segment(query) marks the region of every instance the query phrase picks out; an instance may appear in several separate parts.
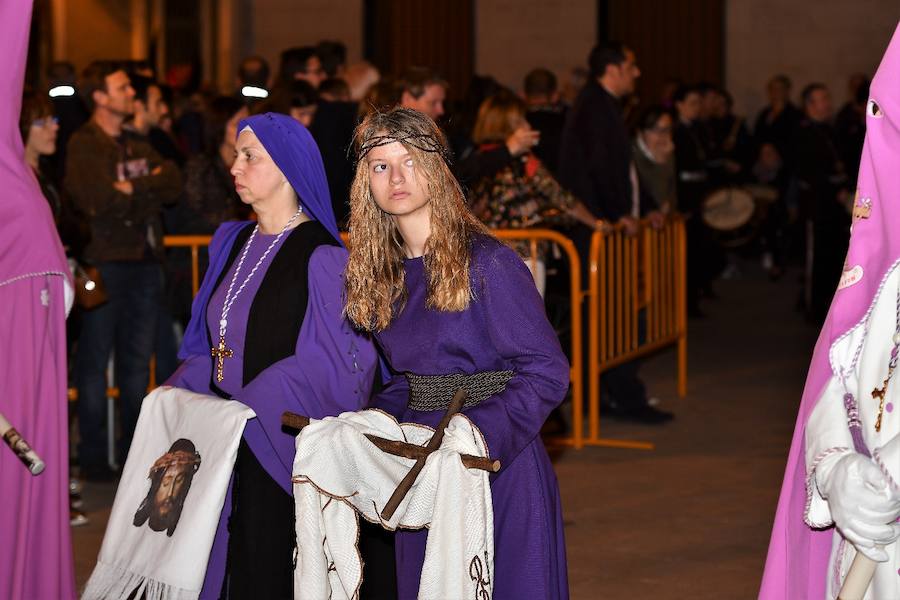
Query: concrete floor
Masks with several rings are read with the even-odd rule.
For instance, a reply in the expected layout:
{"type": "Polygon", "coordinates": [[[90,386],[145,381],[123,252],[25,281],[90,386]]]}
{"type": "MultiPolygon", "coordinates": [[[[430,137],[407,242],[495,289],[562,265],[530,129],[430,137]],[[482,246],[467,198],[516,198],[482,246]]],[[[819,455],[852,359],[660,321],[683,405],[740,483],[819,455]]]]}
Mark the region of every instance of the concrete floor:
{"type": "MultiPolygon", "coordinates": [[[[647,361],[641,371],[652,395],[661,398],[661,408],[675,412],[678,419],[663,427],[638,426],[609,420],[601,424],[604,437],[639,439],[656,443],[655,452],[590,447],[580,451],[567,450],[554,458],[564,505],[571,597],[577,600],[601,598],[723,600],[756,598],[794,418],[816,333],[794,310],[797,288],[792,275],[775,284],[767,280],[755,264],[745,263],[742,278],[718,283],[719,299],[705,304],[709,319],[689,321],[689,396],[682,400],[676,396],[674,352],[665,352],[647,361]]],[[[83,586],[95,562],[115,491],[114,484],[88,486],[84,497],[91,524],[73,530],[78,586],[83,586]]]]}

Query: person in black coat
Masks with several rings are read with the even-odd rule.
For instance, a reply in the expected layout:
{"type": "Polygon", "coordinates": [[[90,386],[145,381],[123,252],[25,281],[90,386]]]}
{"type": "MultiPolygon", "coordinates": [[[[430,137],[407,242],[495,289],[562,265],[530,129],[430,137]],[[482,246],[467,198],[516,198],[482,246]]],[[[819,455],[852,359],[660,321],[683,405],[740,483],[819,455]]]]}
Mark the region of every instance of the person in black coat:
{"type": "Polygon", "coordinates": [[[344,231],[349,217],[349,192],[353,176],[353,163],[348,151],[353,132],[358,122],[357,118],[359,107],[355,102],[320,100],[315,117],[309,128],[319,147],[321,152],[332,200],[333,209],[339,227],[344,231]]]}
{"type": "Polygon", "coordinates": [[[721,249],[715,241],[712,232],[702,219],[702,209],[705,198],[715,188],[711,176],[712,164],[699,122],[700,91],[695,87],[682,85],[673,95],[676,112],[676,123],[673,135],[675,146],[675,157],[677,177],[677,193],[680,209],[686,219],[687,247],[687,309],[690,317],[705,317],[700,307],[700,296],[714,297],[712,283],[724,266],[724,257],[721,249]]]}
{"type": "MultiPolygon", "coordinates": [[[[619,101],[634,91],[635,81],[640,75],[634,52],[618,41],[595,46],[589,57],[591,75],[567,116],[561,139],[558,172],[558,180],[579,199],[597,219],[610,223],[622,223],[630,234],[637,234],[640,209],[639,191],[633,184],[637,179],[632,163],[631,144],[619,101]]],[[[638,362],[634,361],[607,371],[600,381],[606,412],[644,423],[661,423],[671,420],[673,416],[649,405],[645,388],[637,375],[638,362]]],[[[582,258],[583,275],[587,277],[589,247],[592,231],[582,225],[573,230],[572,236],[582,258]]]]}
{"type": "Polygon", "coordinates": [[[765,143],[773,144],[783,160],[788,158],[791,136],[804,115],[790,100],[791,81],[786,75],[776,75],[768,82],[767,89],[769,104],[760,111],[755,122],[754,131],[754,136],[757,147],[761,147],[765,143]]]}
{"type": "Polygon", "coordinates": [[[560,150],[560,143],[566,116],[566,108],[559,100],[556,77],[550,70],[539,68],[529,72],[524,79],[523,88],[527,108],[526,118],[533,129],[540,133],[540,142],[534,149],[534,153],[552,174],[556,175],[560,150]]]}
{"type": "Polygon", "coordinates": [[[832,112],[831,96],[822,83],[812,83],[805,88],[802,95],[805,114],[793,137],[792,158],[794,174],[800,190],[801,210],[808,225],[807,256],[806,302],[810,318],[817,323],[823,323],[840,278],[849,242],[851,217],[849,207],[851,199],[846,169],[839,151],[834,129],[830,123],[832,112]]]}
{"type": "Polygon", "coordinates": [[[614,223],[625,222],[630,229],[636,229],[636,224],[629,170],[631,161],[630,140],[619,100],[632,92],[636,78],[640,75],[633,52],[620,44],[610,43],[593,49],[590,59],[592,76],[580,93],[567,117],[562,136],[559,161],[559,178],[598,218],[614,223]]]}
{"type": "Polygon", "coordinates": [[[863,74],[854,74],[848,83],[849,98],[837,114],[834,121],[834,128],[839,152],[846,169],[848,180],[851,185],[857,180],[861,155],[866,131],[866,108],[869,97],[869,80],[863,74]]]}

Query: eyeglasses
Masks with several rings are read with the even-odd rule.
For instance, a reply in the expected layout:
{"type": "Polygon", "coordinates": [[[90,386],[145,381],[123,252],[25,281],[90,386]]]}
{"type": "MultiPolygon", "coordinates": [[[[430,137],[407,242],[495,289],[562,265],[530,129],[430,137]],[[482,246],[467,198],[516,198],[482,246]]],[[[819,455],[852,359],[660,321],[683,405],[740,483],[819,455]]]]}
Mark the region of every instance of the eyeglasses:
{"type": "Polygon", "coordinates": [[[48,126],[55,125],[59,123],[58,117],[54,116],[50,116],[34,120],[31,125],[33,127],[43,128],[48,126]]]}

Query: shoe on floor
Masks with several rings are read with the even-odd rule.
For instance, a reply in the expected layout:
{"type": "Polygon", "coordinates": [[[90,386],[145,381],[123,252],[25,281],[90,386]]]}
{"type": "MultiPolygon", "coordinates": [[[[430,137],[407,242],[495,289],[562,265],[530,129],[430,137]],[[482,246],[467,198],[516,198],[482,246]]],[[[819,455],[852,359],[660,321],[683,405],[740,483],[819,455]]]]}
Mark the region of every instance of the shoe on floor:
{"type": "Polygon", "coordinates": [[[79,479],[75,477],[70,477],[69,482],[69,488],[70,494],[80,494],[83,490],[83,482],[79,479]]]}
{"type": "Polygon", "coordinates": [[[81,510],[83,507],[83,499],[81,494],[83,490],[83,484],[78,478],[70,478],[69,483],[69,492],[70,508],[81,510]]]}
{"type": "Polygon", "coordinates": [[[73,527],[82,526],[87,524],[90,522],[87,516],[81,511],[70,507],[70,525],[73,527]]]}

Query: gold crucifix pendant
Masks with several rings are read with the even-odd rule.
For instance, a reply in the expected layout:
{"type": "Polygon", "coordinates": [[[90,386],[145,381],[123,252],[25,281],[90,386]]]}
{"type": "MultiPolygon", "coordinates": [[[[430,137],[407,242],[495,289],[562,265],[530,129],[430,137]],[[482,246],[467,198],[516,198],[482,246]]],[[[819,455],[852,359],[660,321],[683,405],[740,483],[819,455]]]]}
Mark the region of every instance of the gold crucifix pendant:
{"type": "Polygon", "coordinates": [[[226,347],[225,338],[221,335],[217,346],[211,348],[211,356],[216,359],[216,382],[222,382],[224,378],[224,359],[233,357],[233,350],[226,347]]]}
{"type": "Polygon", "coordinates": [[[872,397],[879,400],[879,406],[875,424],[875,428],[876,432],[880,432],[881,428],[885,405],[886,391],[888,380],[885,380],[882,388],[877,390],[877,388],[872,391],[872,397]]]}

